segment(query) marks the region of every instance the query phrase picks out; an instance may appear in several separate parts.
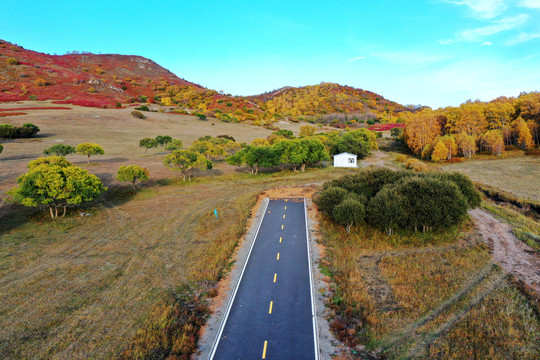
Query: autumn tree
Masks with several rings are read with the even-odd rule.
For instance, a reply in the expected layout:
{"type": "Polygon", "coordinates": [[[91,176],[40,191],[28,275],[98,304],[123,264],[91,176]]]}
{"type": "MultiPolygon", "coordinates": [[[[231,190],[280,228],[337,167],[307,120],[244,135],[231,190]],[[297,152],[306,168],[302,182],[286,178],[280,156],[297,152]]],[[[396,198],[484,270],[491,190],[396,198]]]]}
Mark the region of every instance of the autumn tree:
{"type": "Polygon", "coordinates": [[[423,110],[415,115],[406,125],[404,132],[404,139],[408,147],[416,154],[421,154],[425,147],[432,142],[435,137],[441,134],[439,123],[434,113],[429,110],[423,110]]]}
{"type": "Polygon", "coordinates": [[[194,151],[186,150],[176,150],[167,155],[163,163],[165,166],[181,172],[183,175],[183,180],[185,181],[187,176],[190,180],[197,170],[212,169],[212,162],[208,160],[202,155],[194,151]]]}
{"type": "Polygon", "coordinates": [[[504,149],[504,142],[501,130],[489,130],[482,136],[481,141],[486,148],[494,155],[501,156],[504,149]]]}
{"type": "Polygon", "coordinates": [[[27,166],[30,170],[40,165],[53,165],[63,167],[74,166],[68,160],[61,156],[50,156],[46,157],[41,157],[37,159],[30,161],[27,166]]]}
{"type": "Polygon", "coordinates": [[[453,135],[448,134],[443,136],[440,139],[446,147],[447,149],[447,160],[450,160],[454,155],[455,157],[458,153],[458,146],[453,135]]]}
{"type": "Polygon", "coordinates": [[[525,121],[521,118],[517,118],[515,126],[517,131],[518,137],[517,141],[520,147],[525,150],[529,149],[534,146],[534,144],[531,132],[525,121]]]}
{"type": "Polygon", "coordinates": [[[90,155],[91,156],[97,155],[101,155],[105,154],[104,150],[100,145],[93,143],[82,143],[78,145],[77,144],[76,151],[78,154],[86,155],[87,157],[87,163],[89,164],[90,155]]]}
{"type": "Polygon", "coordinates": [[[455,135],[456,142],[458,146],[458,150],[464,157],[471,158],[476,152],[477,148],[475,139],[473,136],[465,134],[466,133],[460,133],[455,135]]]}
{"type": "Polygon", "coordinates": [[[60,208],[64,208],[62,216],[65,216],[67,207],[96,199],[100,194],[106,190],[99,178],[76,166],[63,166],[43,163],[36,166],[29,166],[29,171],[17,179],[18,186],[10,190],[8,193],[16,201],[28,207],[35,207],[43,205],[48,206],[51,218],[58,217],[60,208]]]}
{"type": "Polygon", "coordinates": [[[117,172],[117,180],[121,182],[129,182],[134,190],[136,181],[143,182],[149,180],[149,173],[148,169],[141,167],[137,165],[121,165],[117,172]]]}
{"type": "Polygon", "coordinates": [[[75,153],[76,151],[75,147],[74,147],[70,145],[60,144],[56,144],[44,150],[43,153],[45,155],[51,155],[64,156],[75,153]]]}
{"type": "Polygon", "coordinates": [[[309,125],[304,125],[300,127],[300,131],[299,136],[302,137],[309,137],[315,135],[317,128],[313,126],[309,125]]]}
{"type": "Polygon", "coordinates": [[[444,141],[439,140],[436,144],[432,153],[431,158],[434,162],[435,161],[447,160],[449,156],[449,152],[447,147],[446,146],[443,142],[444,141]]]}

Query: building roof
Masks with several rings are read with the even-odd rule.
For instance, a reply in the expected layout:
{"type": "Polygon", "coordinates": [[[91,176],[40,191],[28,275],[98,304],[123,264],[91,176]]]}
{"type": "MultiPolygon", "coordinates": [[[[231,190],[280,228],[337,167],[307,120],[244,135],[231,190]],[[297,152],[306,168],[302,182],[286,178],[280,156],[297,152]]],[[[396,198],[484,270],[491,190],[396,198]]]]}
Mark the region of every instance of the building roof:
{"type": "Polygon", "coordinates": [[[351,156],[356,158],[357,156],[357,155],[345,152],[339,154],[337,154],[332,157],[336,157],[346,155],[351,156]]]}

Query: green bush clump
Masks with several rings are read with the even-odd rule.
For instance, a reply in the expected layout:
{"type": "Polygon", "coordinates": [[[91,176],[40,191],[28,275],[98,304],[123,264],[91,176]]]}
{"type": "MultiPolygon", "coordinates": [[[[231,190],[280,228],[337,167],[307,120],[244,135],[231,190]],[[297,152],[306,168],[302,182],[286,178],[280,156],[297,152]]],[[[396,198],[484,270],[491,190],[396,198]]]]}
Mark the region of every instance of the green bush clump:
{"type": "Polygon", "coordinates": [[[40,131],[39,127],[35,125],[30,123],[26,123],[20,127],[16,127],[12,125],[8,124],[4,124],[0,125],[0,138],[14,139],[17,138],[27,138],[31,137],[35,135],[40,131]]]}
{"type": "Polygon", "coordinates": [[[327,214],[336,222],[346,226],[348,233],[353,225],[357,225],[363,222],[380,229],[391,235],[398,229],[404,229],[424,232],[436,229],[442,229],[458,224],[465,219],[468,209],[477,207],[480,203],[480,195],[471,180],[459,173],[444,173],[440,174],[424,173],[415,173],[408,171],[393,171],[389,169],[370,169],[353,175],[349,175],[325,183],[322,189],[313,200],[321,211],[327,214]]]}
{"type": "Polygon", "coordinates": [[[139,111],[135,110],[131,112],[132,116],[133,116],[140,119],[144,119],[147,117],[144,114],[139,111]]]}

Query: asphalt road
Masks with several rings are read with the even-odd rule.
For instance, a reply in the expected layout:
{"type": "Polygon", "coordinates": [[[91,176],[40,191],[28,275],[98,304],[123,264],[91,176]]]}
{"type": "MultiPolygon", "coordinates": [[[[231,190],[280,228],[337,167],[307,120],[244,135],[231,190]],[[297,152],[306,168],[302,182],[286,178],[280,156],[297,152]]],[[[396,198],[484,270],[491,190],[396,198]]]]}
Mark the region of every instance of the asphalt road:
{"type": "Polygon", "coordinates": [[[229,312],[211,359],[220,360],[237,360],[268,359],[290,360],[317,359],[316,350],[311,291],[310,270],[307,241],[305,211],[303,199],[297,200],[271,200],[268,205],[229,312]]]}

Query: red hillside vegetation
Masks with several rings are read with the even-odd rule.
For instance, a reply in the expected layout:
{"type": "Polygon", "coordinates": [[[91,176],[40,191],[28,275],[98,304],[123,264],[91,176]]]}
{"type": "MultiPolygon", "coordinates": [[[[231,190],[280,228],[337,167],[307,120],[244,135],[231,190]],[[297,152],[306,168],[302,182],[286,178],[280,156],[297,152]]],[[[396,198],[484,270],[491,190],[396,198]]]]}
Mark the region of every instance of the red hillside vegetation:
{"type": "Polygon", "coordinates": [[[200,90],[203,87],[182,79],[150,60],[140,56],[122,55],[101,55],[85,53],[81,54],[50,55],[28,50],[0,39],[0,102],[35,99],[42,100],[57,100],[57,103],[69,103],[78,105],[99,107],[108,106],[114,106],[118,102],[125,102],[143,95],[147,97],[154,97],[156,92],[170,85],[184,86],[200,90]]]}

